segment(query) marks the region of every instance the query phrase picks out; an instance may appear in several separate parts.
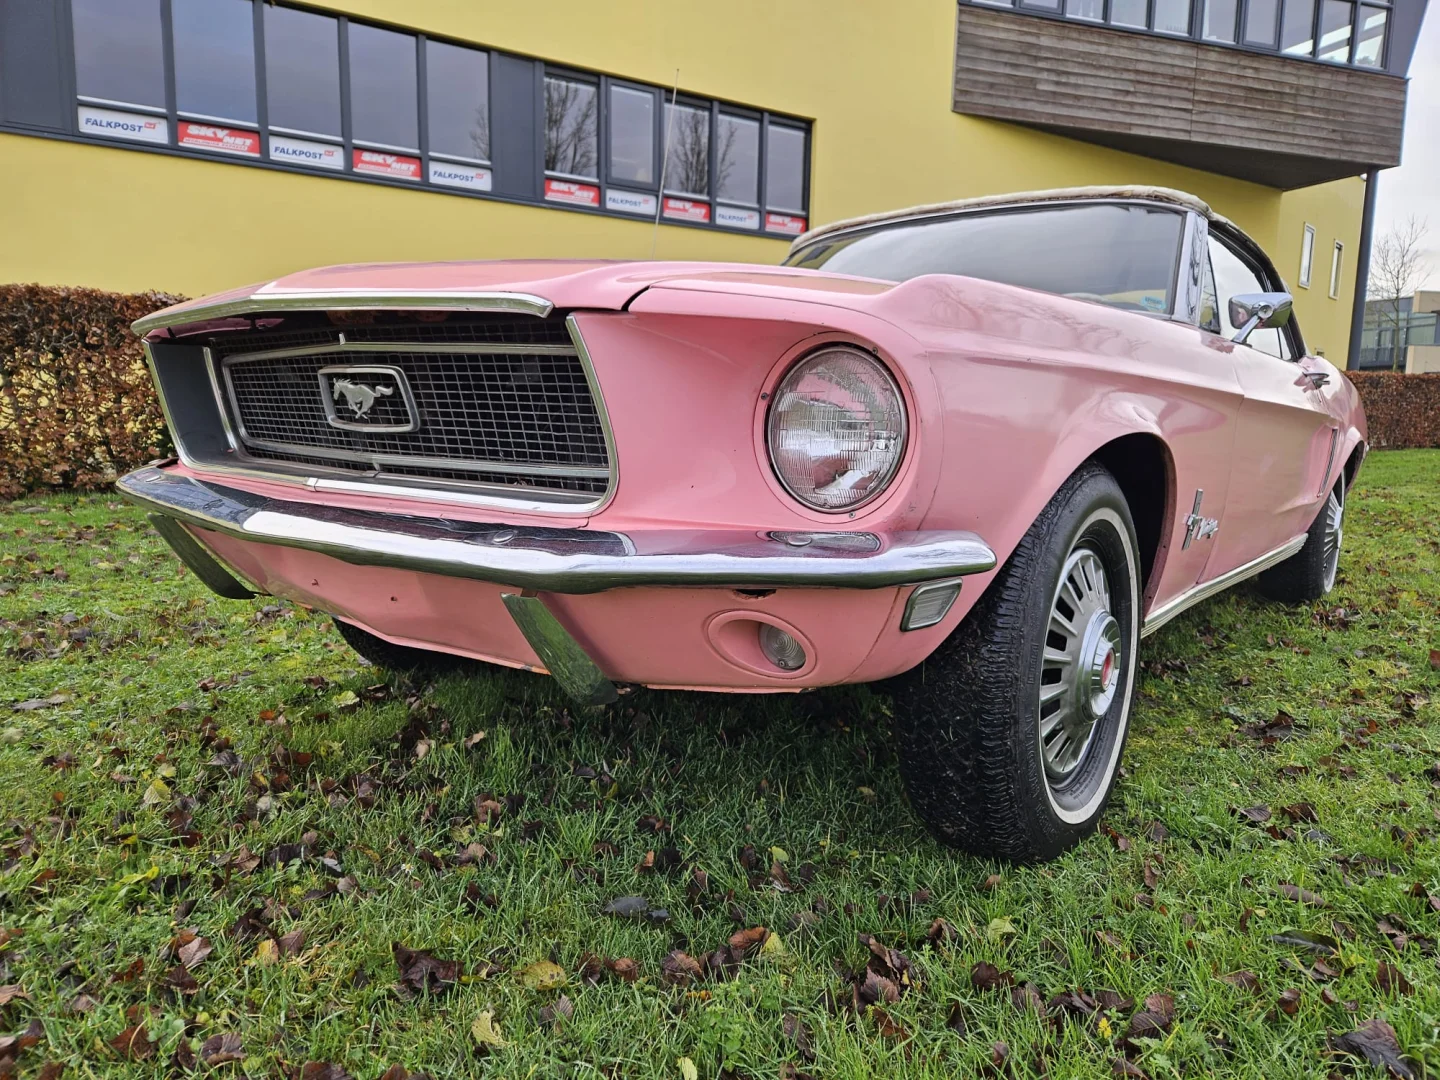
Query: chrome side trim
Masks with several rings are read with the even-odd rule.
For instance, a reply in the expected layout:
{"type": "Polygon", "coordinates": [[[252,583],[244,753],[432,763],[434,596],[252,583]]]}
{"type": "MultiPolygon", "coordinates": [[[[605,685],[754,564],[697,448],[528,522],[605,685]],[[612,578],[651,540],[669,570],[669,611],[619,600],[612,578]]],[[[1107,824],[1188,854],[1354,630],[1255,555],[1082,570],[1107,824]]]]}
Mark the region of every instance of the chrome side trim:
{"type": "Polygon", "coordinates": [[[1285,560],[1300,550],[1306,542],[1307,534],[1302,533],[1279,547],[1259,557],[1184,592],[1151,611],[1146,618],[1141,631],[1142,638],[1149,636],[1187,609],[1285,560]]]}
{"type": "Polygon", "coordinates": [[[593,506],[591,512],[602,510],[612,501],[618,488],[620,477],[620,467],[614,434],[603,392],[596,373],[591,356],[579,328],[575,314],[566,317],[566,327],[571,337],[590,391],[601,427],[607,453],[610,477],[607,490],[593,506]]]}
{"type": "Polygon", "coordinates": [[[121,494],[150,510],[196,527],[252,542],[312,550],[355,565],[385,566],[563,594],[584,594],[631,586],[882,588],[915,584],[987,571],[996,565],[996,555],[980,537],[970,532],[908,532],[877,536],[873,551],[833,540],[833,534],[816,533],[813,542],[801,547],[772,538],[765,531],[660,529],[624,534],[596,530],[504,525],[406,516],[276,500],[237,489],[225,488],[151,467],[123,476],[116,485],[121,494]]]}
{"type": "Polygon", "coordinates": [[[582,647],[537,596],[504,593],[501,598],[516,625],[549,672],[565,692],[582,705],[602,705],[616,701],[619,693],[582,647]]]}
{"type": "Polygon", "coordinates": [[[158,329],[251,314],[341,310],[408,310],[420,308],[467,311],[508,312],[546,317],[553,311],[553,304],[542,297],[516,292],[353,289],[319,290],[262,287],[254,293],[237,299],[217,299],[164,310],[145,316],[133,323],[131,329],[142,337],[158,329]]]}
{"type": "MultiPolygon", "coordinates": [[[[239,452],[240,444],[229,417],[223,398],[217,374],[217,369],[211,348],[205,347],[202,352],[217,409],[228,444],[232,452],[239,452]]],[[[159,380],[156,378],[157,392],[159,392],[159,380]]],[[[150,344],[146,343],[147,356],[150,344]]]]}

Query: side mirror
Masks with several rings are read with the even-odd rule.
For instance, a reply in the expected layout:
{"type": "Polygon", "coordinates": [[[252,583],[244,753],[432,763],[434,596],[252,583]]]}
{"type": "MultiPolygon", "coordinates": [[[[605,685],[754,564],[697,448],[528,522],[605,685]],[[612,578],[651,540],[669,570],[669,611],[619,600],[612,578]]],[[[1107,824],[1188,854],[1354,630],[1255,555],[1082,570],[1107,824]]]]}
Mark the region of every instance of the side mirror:
{"type": "Polygon", "coordinates": [[[1268,328],[1283,327],[1290,321],[1293,305],[1292,294],[1281,292],[1267,293],[1243,294],[1231,297],[1228,304],[1230,324],[1239,328],[1232,341],[1237,344],[1244,344],[1254,330],[1268,328]]]}

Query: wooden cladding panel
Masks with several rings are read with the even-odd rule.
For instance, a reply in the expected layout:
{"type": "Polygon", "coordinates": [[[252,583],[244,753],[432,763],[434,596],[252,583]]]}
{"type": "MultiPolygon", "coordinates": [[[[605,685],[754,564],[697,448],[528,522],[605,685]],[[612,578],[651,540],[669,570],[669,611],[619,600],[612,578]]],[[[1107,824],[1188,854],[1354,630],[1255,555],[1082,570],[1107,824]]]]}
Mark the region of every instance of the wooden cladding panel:
{"type": "Polygon", "coordinates": [[[1370,167],[1398,164],[1406,82],[1387,75],[1001,11],[959,5],[953,106],[958,112],[1038,126],[1078,138],[1131,147],[1160,157],[1192,163],[1213,148],[1212,171],[1290,187],[1356,174],[1370,167]]]}

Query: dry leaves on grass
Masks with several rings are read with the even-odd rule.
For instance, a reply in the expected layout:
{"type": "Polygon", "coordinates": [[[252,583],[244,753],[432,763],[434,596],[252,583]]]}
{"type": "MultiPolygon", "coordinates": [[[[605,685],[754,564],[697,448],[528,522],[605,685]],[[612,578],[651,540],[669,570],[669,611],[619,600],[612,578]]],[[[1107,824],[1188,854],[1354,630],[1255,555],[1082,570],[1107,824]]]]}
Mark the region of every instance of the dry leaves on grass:
{"type": "Polygon", "coordinates": [[[396,988],[400,996],[407,999],[423,993],[442,994],[457,982],[460,974],[460,965],[454,961],[439,959],[427,951],[410,949],[395,941],[392,945],[392,953],[399,972],[399,981],[396,988]]]}
{"type": "Polygon", "coordinates": [[[1386,1022],[1374,1018],[1364,1022],[1353,1031],[1329,1038],[1333,1051],[1362,1058],[1370,1064],[1382,1068],[1387,1074],[1400,1080],[1415,1080],[1419,1074],[1404,1057],[1395,1030],[1386,1022]]]}

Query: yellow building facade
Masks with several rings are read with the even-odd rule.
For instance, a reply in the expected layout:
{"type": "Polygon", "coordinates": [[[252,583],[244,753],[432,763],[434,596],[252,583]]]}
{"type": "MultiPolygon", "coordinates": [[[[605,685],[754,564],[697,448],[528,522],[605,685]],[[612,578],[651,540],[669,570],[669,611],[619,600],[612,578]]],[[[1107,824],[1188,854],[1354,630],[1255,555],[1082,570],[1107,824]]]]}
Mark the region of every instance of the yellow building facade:
{"type": "MultiPolygon", "coordinates": [[[[1295,294],[1296,310],[1310,346],[1343,363],[1350,325],[1366,181],[1355,175],[1290,191],[1007,122],[958,113],[954,105],[957,5],[951,0],[891,0],[885,4],[806,0],[733,0],[729,3],[555,0],[543,6],[452,0],[349,0],[312,9],[562,68],[655,88],[660,101],[700,99],[796,119],[809,131],[804,218],[809,225],[903,206],[1001,192],[1095,184],[1163,185],[1194,193],[1241,226],[1268,251],[1295,294]],[[1300,285],[1302,253],[1309,250],[1309,287],[1300,285]]],[[[103,139],[12,122],[0,125],[0,280],[199,295],[321,264],[358,261],[537,258],[694,259],[778,263],[788,250],[786,236],[692,224],[550,204],[272,166],[270,161],[103,139]]],[[[62,61],[60,87],[65,106],[73,113],[74,65],[62,61]]],[[[57,47],[64,51],[79,12],[56,23],[57,47]]],[[[171,144],[179,121],[170,100],[171,144]]]]}

